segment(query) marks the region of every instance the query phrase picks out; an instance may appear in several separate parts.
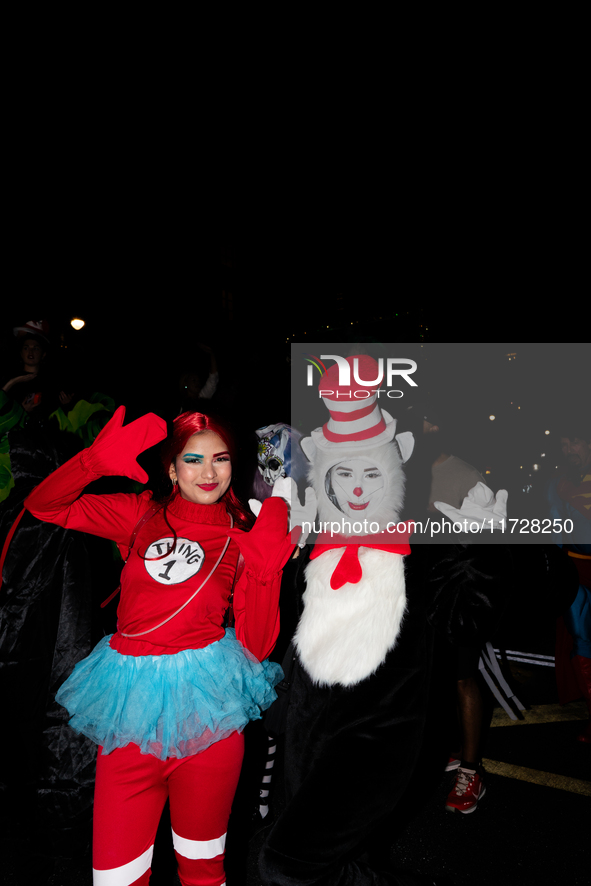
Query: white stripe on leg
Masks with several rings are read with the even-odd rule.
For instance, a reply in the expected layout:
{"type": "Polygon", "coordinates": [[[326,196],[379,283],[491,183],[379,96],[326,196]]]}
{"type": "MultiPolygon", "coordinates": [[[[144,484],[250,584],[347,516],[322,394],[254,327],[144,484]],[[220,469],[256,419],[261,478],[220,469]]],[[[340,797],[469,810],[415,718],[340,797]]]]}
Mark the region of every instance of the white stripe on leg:
{"type": "Polygon", "coordinates": [[[220,838],[204,841],[190,840],[179,836],[172,830],[174,850],[184,857],[190,859],[210,859],[223,854],[225,849],[226,836],[225,832],[220,838]]]}
{"type": "Polygon", "coordinates": [[[129,886],[141,876],[150,868],[152,859],[154,846],[153,845],[140,856],[128,863],[112,869],[100,870],[93,868],[93,886],[129,886]]]}

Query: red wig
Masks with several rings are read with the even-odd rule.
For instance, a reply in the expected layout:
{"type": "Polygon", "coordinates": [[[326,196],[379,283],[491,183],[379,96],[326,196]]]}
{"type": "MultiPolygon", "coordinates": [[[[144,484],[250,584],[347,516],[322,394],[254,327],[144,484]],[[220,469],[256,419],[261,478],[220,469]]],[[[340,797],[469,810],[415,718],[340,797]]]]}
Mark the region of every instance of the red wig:
{"type": "MultiPolygon", "coordinates": [[[[161,454],[162,461],[167,477],[170,466],[185,447],[191,437],[196,434],[206,431],[210,431],[218,435],[223,441],[230,455],[231,462],[235,463],[236,449],[233,436],[227,425],[219,419],[208,416],[199,412],[185,412],[174,420],[172,433],[164,442],[161,454]]],[[[245,530],[251,529],[255,519],[239,500],[230,485],[219,501],[225,504],[227,512],[233,519],[235,527],[245,530]]]]}

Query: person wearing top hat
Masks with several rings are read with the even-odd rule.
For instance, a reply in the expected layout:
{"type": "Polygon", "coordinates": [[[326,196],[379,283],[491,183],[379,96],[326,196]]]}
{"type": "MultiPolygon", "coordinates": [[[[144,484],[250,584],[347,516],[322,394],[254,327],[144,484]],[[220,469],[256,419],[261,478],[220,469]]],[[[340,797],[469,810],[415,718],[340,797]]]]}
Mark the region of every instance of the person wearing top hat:
{"type": "MultiPolygon", "coordinates": [[[[319,386],[330,415],[328,422],[300,443],[310,463],[309,479],[318,500],[317,539],[302,575],[303,612],[295,634],[297,660],[287,721],[285,771],[289,803],[261,849],[260,868],[264,886],[338,886],[395,886],[435,882],[388,866],[376,838],[387,819],[400,809],[420,750],[428,696],[434,628],[438,626],[458,643],[487,632],[507,593],[505,549],[483,545],[410,545],[411,525],[398,523],[404,500],[404,465],[413,450],[413,434],[396,434],[396,421],[378,405],[377,385],[354,381],[340,387],[336,365],[323,376],[319,386]],[[477,561],[479,579],[473,579],[477,561]]],[[[369,356],[347,358],[358,379],[378,378],[377,363],[369,356]]]]}
{"type": "Polygon", "coordinates": [[[49,328],[47,322],[43,321],[28,321],[25,325],[13,328],[18,350],[19,366],[14,375],[3,384],[4,404],[9,400],[13,402],[16,413],[25,413],[29,417],[41,420],[48,417],[59,405],[66,406],[71,400],[73,395],[59,390],[52,373],[48,372],[45,362],[50,349],[49,328]]]}

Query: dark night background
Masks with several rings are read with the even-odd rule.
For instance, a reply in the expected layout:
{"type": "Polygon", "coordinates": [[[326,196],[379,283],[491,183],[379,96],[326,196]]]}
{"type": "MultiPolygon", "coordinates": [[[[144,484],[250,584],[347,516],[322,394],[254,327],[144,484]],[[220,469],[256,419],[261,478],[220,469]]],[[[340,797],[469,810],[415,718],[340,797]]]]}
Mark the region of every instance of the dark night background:
{"type": "MultiPolygon", "coordinates": [[[[236,428],[242,459],[237,468],[237,492],[247,498],[255,451],[254,429],[271,422],[291,421],[290,378],[292,342],[346,342],[356,350],[385,355],[410,356],[419,363],[420,389],[411,391],[405,404],[427,397],[443,410],[454,428],[454,453],[484,471],[493,490],[509,489],[509,516],[534,513],[558,458],[557,434],[562,414],[588,413],[588,344],[571,345],[588,313],[578,290],[552,289],[552,308],[539,295],[524,302],[526,274],[502,287],[485,273],[460,281],[443,268],[437,288],[422,270],[411,276],[388,259],[386,274],[369,262],[353,262],[343,251],[305,258],[287,253],[272,256],[233,247],[222,250],[219,261],[197,263],[189,275],[155,267],[138,254],[138,276],[127,259],[124,274],[112,273],[124,250],[121,243],[105,269],[63,281],[65,292],[80,291],[79,297],[57,296],[6,311],[0,334],[2,374],[6,376],[14,347],[12,328],[40,315],[49,321],[53,346],[48,357],[64,387],[82,396],[98,391],[127,406],[127,421],[151,410],[170,419],[177,411],[179,374],[190,365],[206,374],[208,362],[195,343],[213,347],[221,375],[216,407],[236,428]],[[440,372],[439,343],[456,366],[453,384],[440,372]],[[538,350],[522,345],[534,339],[563,343],[538,350]],[[78,333],[69,324],[74,315],[83,318],[87,325],[78,333]],[[467,298],[460,300],[450,279],[458,283],[467,298]],[[530,469],[537,460],[543,467],[538,473],[530,469]]],[[[436,871],[456,844],[458,858],[466,853],[466,833],[475,840],[476,855],[506,841],[507,821],[516,832],[496,864],[508,868],[521,853],[519,837],[537,832],[541,842],[548,822],[545,788],[497,776],[486,808],[459,824],[441,810],[448,785],[443,783],[431,810],[396,850],[402,862],[436,871]]],[[[495,730],[493,738],[507,742],[499,750],[492,741],[486,752],[495,759],[585,778],[585,771],[570,744],[570,722],[519,730],[495,730]],[[536,728],[547,730],[537,739],[528,739],[536,728]]],[[[90,862],[86,857],[60,862],[58,885],[90,882],[90,862]]],[[[531,623],[532,649],[549,655],[553,653],[554,635],[541,615],[531,623]]],[[[540,667],[526,700],[545,701],[555,695],[553,670],[540,667]]],[[[559,816],[557,840],[567,834],[586,798],[561,794],[573,814],[559,816]]],[[[249,846],[249,883],[258,883],[255,864],[263,833],[249,846]]],[[[503,873],[502,882],[537,883],[516,866],[516,879],[503,873]]],[[[498,882],[496,868],[476,874],[483,883],[498,882]]],[[[173,883],[170,860],[160,882],[173,883]]],[[[10,879],[17,864],[16,855],[5,868],[10,879]]],[[[528,639],[517,634],[510,642],[527,643],[528,639]]],[[[145,467],[157,469],[155,454],[145,467]]],[[[535,872],[545,865],[542,852],[535,872]]]]}
{"type": "MultiPolygon", "coordinates": [[[[453,288],[448,281],[452,256],[440,263],[441,281],[434,285],[434,274],[425,270],[409,275],[410,255],[400,267],[384,258],[348,253],[346,249],[275,250],[234,245],[221,248],[216,260],[196,262],[191,283],[187,285],[186,262],[175,264],[172,251],[157,256],[139,248],[125,260],[121,242],[104,268],[97,265],[83,295],[53,298],[60,310],[48,311],[43,303],[5,312],[1,335],[2,373],[5,377],[14,344],[11,328],[41,314],[50,322],[52,345],[49,359],[64,385],[82,395],[98,391],[127,406],[128,421],[150,410],[171,419],[178,411],[180,373],[190,366],[206,376],[209,361],[195,343],[212,346],[221,372],[218,392],[210,407],[231,420],[237,434],[245,468],[253,454],[253,429],[274,421],[291,421],[290,384],[291,344],[302,342],[348,342],[376,355],[392,356],[389,343],[418,362],[419,388],[406,391],[404,400],[381,404],[399,418],[402,407],[426,398],[443,411],[452,430],[453,452],[484,472],[493,488],[509,488],[511,507],[526,515],[558,462],[558,433],[561,417],[587,408],[588,345],[563,344],[531,349],[519,344],[534,339],[557,342],[577,334],[568,309],[544,308],[542,299],[524,301],[525,269],[501,286],[500,272],[483,274],[477,295],[467,295],[472,281],[468,265],[456,271],[453,288]],[[456,367],[442,376],[439,343],[445,343],[445,361],[456,367]],[[68,322],[74,316],[82,317],[87,325],[77,333],[68,322]],[[136,277],[131,266],[142,258],[148,260],[136,277]],[[119,260],[123,270],[111,276],[119,260]]],[[[72,292],[75,282],[71,274],[64,279],[65,292],[72,292]]],[[[311,426],[326,420],[322,413],[311,426]]]]}

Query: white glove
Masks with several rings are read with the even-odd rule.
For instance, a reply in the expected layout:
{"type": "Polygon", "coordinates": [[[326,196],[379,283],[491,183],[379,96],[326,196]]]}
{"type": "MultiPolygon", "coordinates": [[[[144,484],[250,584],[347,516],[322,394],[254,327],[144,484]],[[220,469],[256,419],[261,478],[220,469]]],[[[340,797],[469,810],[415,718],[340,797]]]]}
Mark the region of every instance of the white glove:
{"type": "MultiPolygon", "coordinates": [[[[292,489],[291,484],[293,481],[286,477],[282,477],[275,480],[271,497],[282,497],[287,503],[290,508],[291,504],[292,489]]],[[[261,502],[255,499],[249,499],[249,505],[251,510],[256,517],[258,517],[262,506],[261,502]]],[[[296,493],[296,500],[297,498],[297,491],[296,493]]]]}
{"type": "MultiPolygon", "coordinates": [[[[305,502],[302,506],[299,500],[297,486],[293,479],[285,477],[277,479],[273,487],[272,497],[282,497],[287,503],[289,508],[290,530],[307,523],[312,524],[315,520],[317,509],[317,500],[314,490],[309,486],[305,491],[305,502]]],[[[258,500],[250,499],[249,504],[252,511],[257,517],[262,506],[258,500]]],[[[309,534],[310,529],[305,528],[298,542],[298,546],[303,547],[309,534]]]]}
{"type": "Polygon", "coordinates": [[[498,491],[496,495],[482,482],[478,482],[468,493],[459,510],[443,502],[438,501],[434,502],[434,506],[453,523],[462,523],[465,531],[477,531],[469,528],[471,523],[478,523],[478,529],[501,529],[507,518],[507,508],[508,492],[502,489],[498,491]]]}

